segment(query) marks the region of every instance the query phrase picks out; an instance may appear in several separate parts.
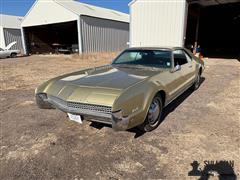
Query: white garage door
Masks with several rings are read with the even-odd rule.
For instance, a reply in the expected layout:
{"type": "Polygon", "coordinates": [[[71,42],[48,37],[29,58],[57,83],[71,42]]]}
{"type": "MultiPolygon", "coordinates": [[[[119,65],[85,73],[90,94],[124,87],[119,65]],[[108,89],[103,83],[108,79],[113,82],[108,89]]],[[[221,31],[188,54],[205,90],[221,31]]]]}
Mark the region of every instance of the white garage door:
{"type": "Polygon", "coordinates": [[[21,30],[19,29],[15,29],[5,28],[3,29],[5,41],[6,46],[12,42],[15,41],[17,42],[16,45],[15,45],[10,49],[17,49],[21,50],[23,49],[21,35],[21,30]]]}

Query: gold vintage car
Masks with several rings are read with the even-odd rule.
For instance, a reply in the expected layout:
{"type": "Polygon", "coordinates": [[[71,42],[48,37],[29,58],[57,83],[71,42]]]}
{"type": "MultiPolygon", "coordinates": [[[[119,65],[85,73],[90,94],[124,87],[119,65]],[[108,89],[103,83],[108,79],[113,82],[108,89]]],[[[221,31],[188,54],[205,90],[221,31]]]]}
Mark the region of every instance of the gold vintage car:
{"type": "Polygon", "coordinates": [[[204,62],[196,57],[185,48],[144,48],[129,48],[124,51],[109,65],[80,71],[54,78],[44,83],[37,88],[35,93],[37,105],[43,109],[56,108],[67,113],[70,119],[81,123],[83,119],[95,122],[99,122],[111,125],[114,130],[126,130],[137,126],[146,131],[150,131],[154,129],[159,125],[161,116],[163,109],[167,105],[189,88],[198,89],[200,83],[201,75],[204,69],[204,62]]]}

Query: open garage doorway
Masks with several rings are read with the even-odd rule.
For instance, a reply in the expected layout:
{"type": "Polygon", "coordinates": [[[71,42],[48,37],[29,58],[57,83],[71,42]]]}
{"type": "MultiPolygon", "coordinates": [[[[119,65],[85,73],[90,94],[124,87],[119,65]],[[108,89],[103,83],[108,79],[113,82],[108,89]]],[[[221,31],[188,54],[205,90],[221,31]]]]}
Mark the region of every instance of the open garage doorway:
{"type": "Polygon", "coordinates": [[[68,54],[74,52],[78,53],[78,34],[77,21],[71,21],[73,22],[68,22],[60,23],[45,25],[28,27],[24,27],[24,32],[26,44],[26,50],[28,54],[46,54],[61,53],[68,54]]]}
{"type": "Polygon", "coordinates": [[[240,3],[229,3],[205,6],[195,3],[197,4],[190,4],[189,6],[187,26],[186,37],[185,43],[186,47],[191,48],[191,46],[195,46],[200,45],[202,55],[206,57],[238,58],[239,60],[240,54],[240,3]]]}

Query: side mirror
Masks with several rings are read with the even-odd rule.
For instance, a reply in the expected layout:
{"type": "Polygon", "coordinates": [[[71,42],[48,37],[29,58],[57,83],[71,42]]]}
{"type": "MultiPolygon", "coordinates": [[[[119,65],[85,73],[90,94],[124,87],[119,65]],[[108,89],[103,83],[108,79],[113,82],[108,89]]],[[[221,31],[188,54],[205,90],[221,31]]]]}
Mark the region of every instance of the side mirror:
{"type": "Polygon", "coordinates": [[[171,72],[175,72],[181,70],[181,66],[180,65],[176,65],[172,70],[171,72]]]}

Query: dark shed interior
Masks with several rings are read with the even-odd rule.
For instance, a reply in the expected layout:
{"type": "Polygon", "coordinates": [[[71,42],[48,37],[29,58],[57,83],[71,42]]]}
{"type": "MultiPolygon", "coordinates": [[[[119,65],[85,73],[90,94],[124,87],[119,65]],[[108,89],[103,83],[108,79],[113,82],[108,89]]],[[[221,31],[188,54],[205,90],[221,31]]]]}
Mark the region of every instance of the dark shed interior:
{"type": "Polygon", "coordinates": [[[24,27],[24,32],[26,41],[27,53],[30,54],[38,54],[57,53],[61,52],[66,53],[70,53],[73,49],[74,48],[78,47],[78,36],[77,21],[71,21],[73,22],[68,22],[60,23],[45,25],[29,27],[24,27]]]}
{"type": "Polygon", "coordinates": [[[235,58],[240,58],[240,2],[238,3],[230,3],[220,4],[208,6],[203,6],[199,4],[190,4],[189,6],[187,28],[185,46],[189,47],[197,42],[197,45],[200,45],[203,56],[212,57],[235,58]]]}

